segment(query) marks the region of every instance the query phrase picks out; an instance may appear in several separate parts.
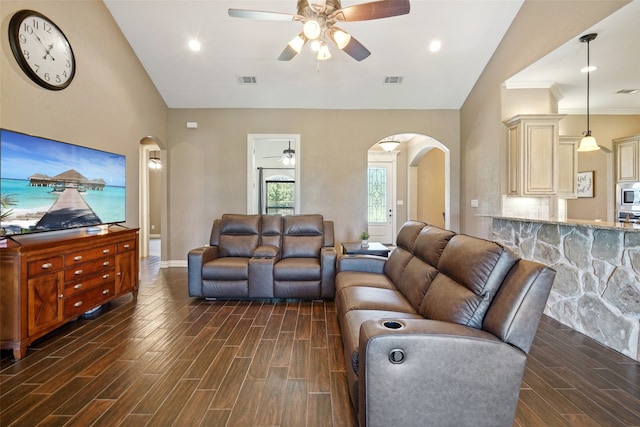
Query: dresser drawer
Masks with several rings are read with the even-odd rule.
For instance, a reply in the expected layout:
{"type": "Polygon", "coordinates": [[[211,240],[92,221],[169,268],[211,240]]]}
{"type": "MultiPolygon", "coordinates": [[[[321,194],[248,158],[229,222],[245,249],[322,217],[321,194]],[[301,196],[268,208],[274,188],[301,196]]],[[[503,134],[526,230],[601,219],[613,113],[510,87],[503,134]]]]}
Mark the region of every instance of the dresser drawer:
{"type": "Polygon", "coordinates": [[[53,256],[33,261],[28,262],[28,274],[30,277],[45,273],[49,273],[54,271],[58,271],[63,268],[64,259],[62,255],[58,256],[53,256]]]}
{"type": "Polygon", "coordinates": [[[108,270],[87,278],[86,279],[73,282],[69,282],[65,283],[64,296],[69,297],[85,291],[97,286],[105,285],[116,279],[115,268],[112,268],[108,270]]]}
{"type": "Polygon", "coordinates": [[[116,248],[116,244],[110,244],[93,248],[80,250],[67,254],[65,260],[65,265],[70,266],[75,265],[99,258],[107,255],[111,255],[115,254],[116,248]]]}
{"type": "Polygon", "coordinates": [[[78,316],[93,308],[102,304],[112,297],[113,297],[115,290],[115,280],[101,286],[95,287],[83,292],[78,293],[68,298],[66,298],[64,303],[65,317],[73,317],[78,316]]]}
{"type": "Polygon", "coordinates": [[[115,267],[115,255],[112,255],[69,267],[65,271],[65,282],[82,280],[97,273],[105,271],[115,267]]]}
{"type": "Polygon", "coordinates": [[[126,240],[128,241],[119,242],[117,245],[117,252],[120,253],[133,250],[136,248],[136,239],[126,240]]]}

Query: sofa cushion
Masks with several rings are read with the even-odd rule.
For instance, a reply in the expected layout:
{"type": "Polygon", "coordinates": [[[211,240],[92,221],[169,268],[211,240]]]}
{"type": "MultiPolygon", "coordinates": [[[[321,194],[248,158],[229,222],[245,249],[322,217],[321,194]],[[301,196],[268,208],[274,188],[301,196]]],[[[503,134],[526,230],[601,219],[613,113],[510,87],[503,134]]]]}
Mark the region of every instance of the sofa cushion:
{"type": "Polygon", "coordinates": [[[388,289],[395,289],[394,285],[389,278],[385,275],[377,273],[354,271],[342,271],[337,274],[335,279],[336,289],[338,291],[343,288],[351,286],[364,286],[388,289]]]}
{"type": "Polygon", "coordinates": [[[336,295],[336,306],[340,307],[340,315],[352,310],[376,310],[400,312],[413,314],[418,313],[403,295],[403,294],[396,290],[359,286],[351,286],[340,290],[336,295]]]}
{"type": "Polygon", "coordinates": [[[309,281],[313,280],[317,281],[321,279],[321,269],[320,260],[316,258],[289,258],[287,259],[283,259],[275,264],[273,274],[274,280],[281,281],[309,281]]]}
{"type": "Polygon", "coordinates": [[[393,283],[397,285],[399,282],[406,267],[413,257],[412,253],[406,249],[397,246],[390,254],[384,266],[384,274],[389,277],[393,283]]]}
{"type": "Polygon", "coordinates": [[[289,215],[283,217],[282,258],[303,258],[308,257],[315,258],[319,258],[324,239],[323,235],[324,229],[323,217],[320,215],[289,215]]]}
{"type": "Polygon", "coordinates": [[[260,242],[259,234],[260,230],[260,215],[225,214],[222,218],[220,224],[220,230],[219,245],[221,257],[251,257],[260,242]]]}
{"type": "Polygon", "coordinates": [[[419,310],[421,314],[430,319],[452,322],[480,329],[487,310],[506,275],[518,259],[515,254],[497,243],[465,235],[457,235],[452,237],[443,252],[438,265],[439,273],[428,289],[419,310]]]}
{"type": "Polygon", "coordinates": [[[229,257],[215,259],[204,264],[202,270],[202,276],[203,280],[247,280],[249,268],[248,269],[249,258],[229,257]]]}
{"type": "Polygon", "coordinates": [[[418,257],[428,264],[437,269],[441,255],[450,240],[456,234],[452,231],[446,230],[430,225],[426,225],[420,232],[415,241],[413,253],[418,257]]]}
{"type": "Polygon", "coordinates": [[[275,247],[279,249],[281,245],[282,224],[283,220],[281,215],[262,215],[261,232],[261,245],[270,245],[275,247]]]}

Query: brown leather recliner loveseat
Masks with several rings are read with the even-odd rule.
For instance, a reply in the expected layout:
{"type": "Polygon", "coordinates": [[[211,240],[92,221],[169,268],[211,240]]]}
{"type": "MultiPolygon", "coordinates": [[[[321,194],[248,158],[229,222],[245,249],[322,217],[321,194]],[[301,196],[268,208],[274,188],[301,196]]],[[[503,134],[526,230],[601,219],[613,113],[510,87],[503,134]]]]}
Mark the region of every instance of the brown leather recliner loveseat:
{"type": "Polygon", "coordinates": [[[496,243],[452,232],[411,220],[403,226],[397,236],[397,246],[388,259],[370,256],[342,256],[338,258],[335,301],[342,335],[351,400],[358,413],[360,426],[512,426],[527,356],[555,276],[555,271],[541,264],[520,259],[509,250],[496,243]]]}
{"type": "Polygon", "coordinates": [[[333,221],[325,221],[321,215],[260,215],[226,214],[220,219],[214,220],[210,238],[210,245],[191,250],[188,255],[188,288],[190,296],[205,298],[296,298],[308,299],[321,298],[329,299],[334,297],[335,289],[334,285],[336,254],[334,246],[333,221]]]}

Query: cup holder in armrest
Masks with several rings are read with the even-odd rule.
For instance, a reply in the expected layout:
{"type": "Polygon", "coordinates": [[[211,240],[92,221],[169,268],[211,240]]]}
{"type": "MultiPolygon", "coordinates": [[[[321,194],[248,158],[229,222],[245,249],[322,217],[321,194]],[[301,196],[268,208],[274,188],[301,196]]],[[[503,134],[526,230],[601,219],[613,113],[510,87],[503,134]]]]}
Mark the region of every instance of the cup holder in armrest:
{"type": "Polygon", "coordinates": [[[393,320],[385,320],[382,324],[385,328],[392,329],[400,329],[404,327],[405,326],[401,323],[397,321],[393,320]]]}

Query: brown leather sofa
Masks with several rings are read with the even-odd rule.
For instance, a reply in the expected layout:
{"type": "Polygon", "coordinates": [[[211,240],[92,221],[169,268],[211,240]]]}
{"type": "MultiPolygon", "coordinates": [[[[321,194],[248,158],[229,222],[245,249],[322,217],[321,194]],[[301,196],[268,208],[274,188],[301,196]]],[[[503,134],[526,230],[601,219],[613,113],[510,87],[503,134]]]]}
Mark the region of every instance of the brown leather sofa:
{"type": "Polygon", "coordinates": [[[452,232],[411,220],[403,226],[397,236],[397,246],[388,259],[370,256],[339,256],[337,267],[335,300],[342,335],[351,400],[358,413],[360,426],[512,426],[526,359],[555,276],[555,271],[541,264],[520,259],[512,252],[496,243],[452,232]]]}
{"type": "Polygon", "coordinates": [[[219,219],[214,220],[210,238],[210,245],[191,250],[188,255],[188,288],[190,296],[205,298],[298,298],[306,299],[323,298],[334,298],[335,288],[334,284],[336,255],[334,244],[333,221],[325,221],[321,215],[259,215],[225,214],[219,219]]]}

